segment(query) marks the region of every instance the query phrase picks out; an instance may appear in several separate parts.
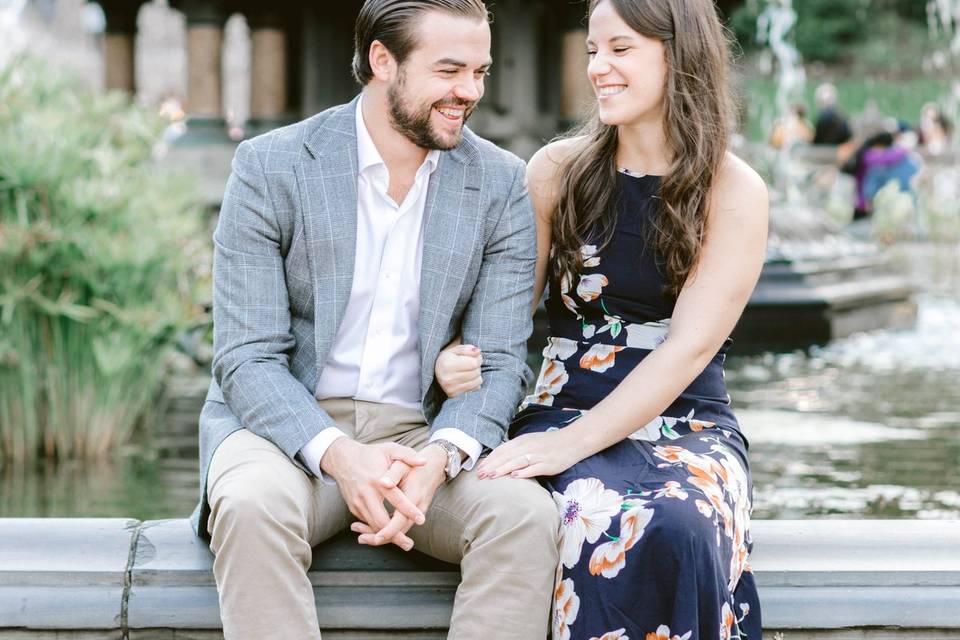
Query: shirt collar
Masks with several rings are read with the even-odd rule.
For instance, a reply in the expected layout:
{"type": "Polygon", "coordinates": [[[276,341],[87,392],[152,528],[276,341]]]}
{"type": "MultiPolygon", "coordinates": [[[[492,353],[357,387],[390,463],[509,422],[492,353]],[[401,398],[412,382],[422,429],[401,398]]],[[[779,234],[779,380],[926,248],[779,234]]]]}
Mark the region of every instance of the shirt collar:
{"type": "MultiPolygon", "coordinates": [[[[367,168],[380,165],[385,167],[385,163],[375,145],[365,124],[362,113],[362,96],[356,107],[356,125],[358,145],[358,173],[363,173],[367,168]]],[[[418,171],[422,170],[425,165],[429,164],[428,172],[432,173],[436,170],[440,154],[439,150],[434,149],[429,151],[425,158],[424,163],[418,171]]]]}

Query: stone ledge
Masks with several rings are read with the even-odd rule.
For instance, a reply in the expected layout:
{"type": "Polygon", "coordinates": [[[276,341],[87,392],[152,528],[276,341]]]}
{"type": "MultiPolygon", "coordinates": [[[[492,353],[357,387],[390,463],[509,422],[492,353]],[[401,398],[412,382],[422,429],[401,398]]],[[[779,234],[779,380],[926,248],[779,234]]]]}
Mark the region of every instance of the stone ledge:
{"type": "MultiPolygon", "coordinates": [[[[220,626],[217,596],[211,570],[212,556],[204,543],[193,535],[186,520],[140,522],[122,519],[0,519],[0,638],[115,638],[217,638],[220,626]]],[[[764,628],[784,631],[784,640],[876,640],[888,638],[944,639],[960,637],[960,521],[803,520],[753,522],[756,546],[751,560],[762,593],[764,628]]],[[[349,536],[341,536],[317,549],[310,574],[326,639],[339,640],[366,638],[426,639],[444,637],[459,573],[457,568],[416,553],[405,554],[393,548],[375,550],[356,546],[349,536]]]]}

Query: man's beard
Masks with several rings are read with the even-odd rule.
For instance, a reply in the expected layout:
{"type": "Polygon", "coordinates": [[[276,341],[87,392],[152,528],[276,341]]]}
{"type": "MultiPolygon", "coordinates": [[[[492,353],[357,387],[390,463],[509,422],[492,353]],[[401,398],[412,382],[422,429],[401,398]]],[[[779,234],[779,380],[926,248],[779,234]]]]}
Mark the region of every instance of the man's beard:
{"type": "Polygon", "coordinates": [[[462,128],[474,109],[475,103],[454,99],[445,99],[419,109],[409,106],[401,91],[405,84],[402,72],[397,81],[389,87],[387,96],[391,122],[394,128],[419,147],[432,150],[448,150],[458,146],[461,137],[462,128]],[[463,121],[459,130],[451,141],[445,141],[433,128],[431,122],[432,111],[440,105],[464,107],[463,121]]]}

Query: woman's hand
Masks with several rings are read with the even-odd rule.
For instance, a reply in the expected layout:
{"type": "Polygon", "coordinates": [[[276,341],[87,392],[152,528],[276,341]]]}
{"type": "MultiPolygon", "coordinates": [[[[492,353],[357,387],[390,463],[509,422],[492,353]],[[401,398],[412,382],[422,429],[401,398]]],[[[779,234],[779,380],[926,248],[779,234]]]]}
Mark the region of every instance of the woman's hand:
{"type": "Polygon", "coordinates": [[[480,349],[472,345],[466,345],[451,343],[439,355],[435,364],[435,373],[436,379],[442,389],[449,398],[481,388],[481,373],[482,355],[480,349]]]}
{"type": "Polygon", "coordinates": [[[509,475],[520,478],[556,475],[566,470],[583,458],[563,430],[525,434],[502,444],[492,451],[490,455],[480,462],[477,468],[478,478],[485,479],[509,475]]]}

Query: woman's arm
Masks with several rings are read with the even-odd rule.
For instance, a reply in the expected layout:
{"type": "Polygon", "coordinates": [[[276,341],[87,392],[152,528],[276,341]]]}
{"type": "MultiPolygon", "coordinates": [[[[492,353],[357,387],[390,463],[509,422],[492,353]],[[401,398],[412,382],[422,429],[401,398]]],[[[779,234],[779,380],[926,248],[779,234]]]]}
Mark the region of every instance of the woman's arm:
{"type": "Polygon", "coordinates": [[[769,206],[766,188],[761,178],[741,160],[729,154],[713,191],[699,264],[684,286],[677,300],[666,340],[638,364],[605,399],[571,425],[559,431],[526,435],[501,445],[478,470],[483,478],[512,472],[519,477],[557,474],[577,462],[622,440],[665,410],[705,368],[734,328],[758,280],[765,254],[769,206]],[[527,464],[527,453],[533,462],[527,464]]]}

